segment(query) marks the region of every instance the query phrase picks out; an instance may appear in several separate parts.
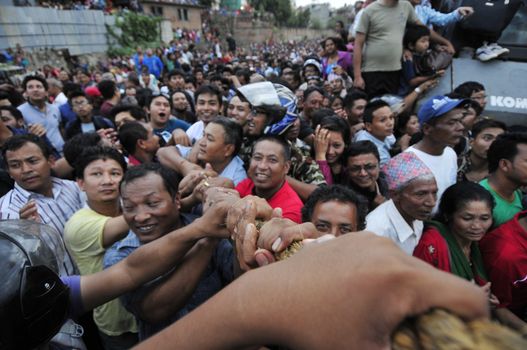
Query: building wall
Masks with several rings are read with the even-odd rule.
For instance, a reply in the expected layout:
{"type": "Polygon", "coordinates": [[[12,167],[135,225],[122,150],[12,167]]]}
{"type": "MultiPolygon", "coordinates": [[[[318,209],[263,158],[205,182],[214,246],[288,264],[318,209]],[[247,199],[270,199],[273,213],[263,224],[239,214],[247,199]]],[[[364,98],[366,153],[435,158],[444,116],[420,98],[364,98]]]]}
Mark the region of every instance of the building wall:
{"type": "Polygon", "coordinates": [[[12,48],[19,44],[25,49],[33,50],[38,49],[68,49],[71,55],[79,55],[92,53],[105,52],[108,48],[105,23],[111,25],[115,23],[114,17],[104,15],[102,11],[93,11],[89,10],[79,11],[58,10],[38,7],[26,7],[0,6],[0,49],[12,48]]]}
{"type": "Polygon", "coordinates": [[[197,30],[201,29],[201,8],[191,7],[173,4],[166,4],[157,2],[153,3],[149,2],[143,2],[142,5],[146,13],[158,15],[171,21],[173,30],[179,28],[186,28],[190,30],[197,30]]]}

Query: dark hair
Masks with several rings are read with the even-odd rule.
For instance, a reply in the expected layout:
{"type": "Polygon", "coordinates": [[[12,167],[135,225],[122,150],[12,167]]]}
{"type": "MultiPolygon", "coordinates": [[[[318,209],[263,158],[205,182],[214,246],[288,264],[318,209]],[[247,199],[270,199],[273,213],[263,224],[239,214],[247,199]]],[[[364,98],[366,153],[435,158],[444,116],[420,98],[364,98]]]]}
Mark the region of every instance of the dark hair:
{"type": "Polygon", "coordinates": [[[329,105],[331,106],[336,100],[341,100],[343,107],[344,105],[344,98],[339,95],[332,95],[331,97],[330,95],[329,101],[330,101],[329,105]]]}
{"type": "Polygon", "coordinates": [[[80,133],[75,135],[67,141],[65,143],[63,149],[64,157],[69,164],[73,167],[75,167],[75,163],[79,160],[79,156],[85,148],[91,147],[99,145],[101,139],[100,135],[95,132],[90,132],[88,133],[80,133]]]}
{"type": "Polygon", "coordinates": [[[138,121],[147,121],[147,117],[145,111],[141,108],[137,106],[133,105],[125,104],[118,104],[111,109],[110,114],[112,120],[115,121],[115,117],[120,113],[125,112],[129,112],[132,117],[138,121]]]}
{"type": "Polygon", "coordinates": [[[70,92],[68,96],[68,101],[71,106],[73,105],[72,102],[73,99],[79,97],[85,97],[91,105],[92,103],[92,101],[91,100],[83,90],[74,90],[70,92]]]}
{"type": "Polygon", "coordinates": [[[492,173],[498,169],[500,159],[506,159],[512,161],[518,153],[517,144],[527,144],[527,133],[520,133],[516,132],[514,133],[506,133],[499,135],[489,148],[487,155],[488,163],[489,173],[492,173]]]}
{"type": "Polygon", "coordinates": [[[326,37],[321,43],[322,48],[325,49],[326,42],[329,40],[333,42],[335,45],[336,47],[337,45],[337,38],[335,37],[326,37]]]}
{"type": "Polygon", "coordinates": [[[368,212],[367,203],[352,190],[344,186],[336,184],[338,185],[323,185],[318,187],[310,194],[301,211],[302,213],[302,222],[310,222],[315,208],[318,203],[324,203],[332,201],[337,201],[343,203],[351,203],[355,205],[357,209],[357,229],[361,230],[364,229],[365,223],[365,218],[368,212]]]}
{"type": "Polygon", "coordinates": [[[469,181],[462,181],[448,187],[442,195],[439,203],[438,212],[435,217],[436,220],[446,224],[456,212],[460,210],[471,201],[485,201],[492,211],[495,205],[495,201],[491,193],[479,184],[469,181]]]}
{"type": "Polygon", "coordinates": [[[403,131],[406,127],[407,124],[413,115],[417,117],[415,113],[412,113],[408,111],[404,111],[397,116],[397,123],[396,127],[394,131],[395,136],[398,137],[402,136],[405,132],[403,131]]]}
{"type": "Polygon", "coordinates": [[[238,154],[242,144],[243,136],[243,131],[241,126],[233,120],[229,118],[221,116],[217,116],[214,120],[211,121],[211,124],[216,124],[221,126],[224,130],[224,144],[230,144],[234,145],[234,151],[231,157],[235,157],[238,154]]]}
{"type": "Polygon", "coordinates": [[[477,92],[483,91],[486,89],[485,88],[481,83],[473,81],[470,81],[462,83],[453,90],[454,93],[458,93],[466,98],[471,98],[472,93],[477,92]]]}
{"type": "Polygon", "coordinates": [[[377,159],[380,163],[380,156],[377,148],[374,143],[368,140],[363,140],[365,141],[359,141],[351,143],[347,152],[346,157],[347,158],[358,156],[364,154],[373,154],[377,159]]]}
{"type": "Polygon", "coordinates": [[[245,69],[241,68],[243,69],[238,69],[235,73],[235,74],[238,78],[239,76],[243,77],[246,83],[249,83],[251,74],[251,72],[249,69],[245,69]]]}
{"type": "Polygon", "coordinates": [[[116,91],[116,84],[114,81],[108,80],[103,80],[97,84],[97,88],[98,88],[101,94],[104,99],[111,99],[114,95],[116,91]]]}
{"type": "Polygon", "coordinates": [[[194,76],[190,75],[189,75],[187,76],[186,76],[184,80],[186,84],[187,83],[192,83],[193,86],[196,87],[196,80],[194,76]]]}
{"type": "Polygon", "coordinates": [[[161,97],[165,98],[168,102],[171,109],[172,105],[172,102],[169,96],[163,93],[153,93],[148,97],[146,106],[150,111],[150,107],[153,101],[158,98],[161,97]]]}
{"type": "Polygon", "coordinates": [[[151,173],[157,174],[162,178],[164,186],[167,191],[170,195],[172,199],[176,198],[178,192],[178,188],[180,180],[180,177],[178,173],[172,169],[165,167],[158,163],[147,163],[132,167],[131,167],[126,171],[120,184],[121,193],[124,186],[133,181],[137,179],[142,178],[146,176],[151,173]]]}
{"type": "Polygon", "coordinates": [[[421,25],[407,25],[403,40],[403,47],[409,49],[410,49],[410,44],[413,45],[421,38],[425,36],[430,36],[430,29],[425,26],[421,25]]]}
{"type": "Polygon", "coordinates": [[[351,134],[350,130],[349,125],[343,118],[333,115],[334,116],[328,116],[322,119],[320,124],[321,128],[327,129],[327,130],[340,133],[342,137],[345,144],[345,152],[349,148],[351,141],[351,134]]]}
{"type": "Polygon", "coordinates": [[[197,89],[194,93],[194,97],[196,104],[198,99],[199,95],[204,94],[208,94],[215,95],[217,98],[218,102],[221,107],[222,103],[222,94],[220,90],[214,85],[210,84],[206,84],[208,85],[203,85],[197,89]]]}
{"type": "Polygon", "coordinates": [[[67,96],[69,100],[69,95],[69,94],[74,91],[78,90],[82,90],[82,87],[78,84],[70,82],[67,82],[63,84],[63,90],[62,90],[65,96],[67,96]]]}
{"type": "MultiPolygon", "coordinates": [[[[476,101],[472,99],[469,98],[468,99],[465,107],[474,109],[476,116],[480,116],[483,111],[483,109],[480,104],[476,101]]],[[[466,97],[461,94],[456,92],[452,92],[446,95],[446,96],[453,99],[458,99],[460,100],[467,99],[467,97],[466,97]]]]}
{"type": "Polygon", "coordinates": [[[7,160],[6,155],[7,151],[16,151],[23,147],[26,143],[33,143],[38,146],[41,150],[45,158],[48,159],[51,155],[51,151],[50,147],[44,139],[32,134],[23,134],[21,135],[15,135],[9,138],[5,143],[2,148],[2,157],[4,161],[5,165],[7,165],[7,160]]]}
{"type": "Polygon", "coordinates": [[[282,147],[283,155],[285,160],[288,161],[291,159],[291,148],[288,142],[282,136],[276,135],[272,135],[268,134],[261,137],[254,143],[253,148],[253,153],[258,143],[265,141],[273,142],[278,144],[282,147]]]}
{"type": "Polygon", "coordinates": [[[368,97],[366,93],[363,92],[358,90],[354,90],[353,92],[347,94],[344,99],[344,107],[347,108],[352,108],[356,100],[363,100],[368,101],[368,97]]]}
{"type": "Polygon", "coordinates": [[[0,100],[9,100],[10,103],[12,102],[9,99],[9,97],[10,97],[8,92],[6,91],[4,91],[0,90],[0,100]]]}
{"type": "Polygon", "coordinates": [[[138,103],[138,106],[142,108],[147,107],[149,107],[149,102],[152,95],[152,90],[151,90],[147,88],[139,88],[136,90],[136,94],[135,96],[138,103]]]}
{"type": "Polygon", "coordinates": [[[311,94],[315,92],[317,92],[324,96],[326,95],[323,89],[317,86],[310,86],[304,91],[303,96],[304,101],[306,101],[311,94]]]}
{"type": "Polygon", "coordinates": [[[123,147],[129,155],[133,155],[135,153],[136,149],[137,140],[146,140],[148,137],[148,132],[146,128],[142,124],[138,122],[132,122],[130,123],[126,123],[122,125],[118,132],[119,141],[123,147]]]}
{"type": "Polygon", "coordinates": [[[175,69],[167,73],[167,80],[169,80],[174,76],[181,76],[183,78],[187,77],[186,76],[186,75],[183,71],[178,69],[175,69]]]}
{"type": "Polygon", "coordinates": [[[27,83],[28,85],[29,81],[36,80],[42,83],[45,90],[47,91],[48,89],[48,84],[46,80],[42,77],[35,75],[28,75],[23,79],[22,84],[23,90],[26,91],[27,89],[27,83]]]}
{"type": "Polygon", "coordinates": [[[9,106],[0,106],[0,111],[3,110],[9,111],[13,117],[17,120],[22,120],[23,118],[23,116],[21,112],[15,107],[11,105],[7,105],[9,106]]]}
{"type": "Polygon", "coordinates": [[[363,118],[364,123],[372,123],[373,121],[373,113],[377,110],[381,108],[386,107],[390,108],[390,105],[386,102],[382,100],[379,99],[368,103],[365,107],[363,118]]]}
{"type": "Polygon", "coordinates": [[[84,179],[84,171],[88,165],[97,160],[105,160],[110,159],[115,161],[122,167],[123,173],[126,172],[127,166],[126,162],[122,154],[114,148],[105,146],[93,146],[85,149],[82,153],[75,164],[75,172],[78,179],[84,179]]]}
{"type": "MultiPolygon", "coordinates": [[[[320,124],[323,119],[330,116],[335,116],[335,112],[332,109],[328,108],[321,108],[314,111],[311,118],[312,120],[312,125],[315,127],[320,124]]],[[[349,125],[348,128],[349,130],[349,125]]]]}
{"type": "Polygon", "coordinates": [[[483,130],[490,128],[498,128],[507,131],[507,127],[506,124],[500,121],[489,119],[484,119],[477,122],[473,125],[471,138],[475,139],[483,130]]]}

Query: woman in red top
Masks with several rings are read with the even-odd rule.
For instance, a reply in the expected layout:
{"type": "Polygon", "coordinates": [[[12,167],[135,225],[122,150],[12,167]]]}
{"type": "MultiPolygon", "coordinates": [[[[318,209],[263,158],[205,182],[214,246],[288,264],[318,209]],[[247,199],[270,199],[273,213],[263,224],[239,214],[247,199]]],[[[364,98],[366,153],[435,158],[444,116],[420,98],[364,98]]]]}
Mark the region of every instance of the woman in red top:
{"type": "MultiPolygon", "coordinates": [[[[491,305],[496,307],[499,303],[496,297],[490,293],[490,283],[484,268],[483,261],[479,248],[478,243],[492,226],[492,211],[495,204],[492,195],[480,185],[472,182],[461,182],[451,186],[443,193],[435,220],[428,223],[419,242],[414,251],[413,255],[444,271],[452,273],[460,277],[478,284],[488,292],[491,305]]],[[[505,324],[522,331],[526,329],[526,324],[505,308],[496,309],[496,317],[505,324]]]]}

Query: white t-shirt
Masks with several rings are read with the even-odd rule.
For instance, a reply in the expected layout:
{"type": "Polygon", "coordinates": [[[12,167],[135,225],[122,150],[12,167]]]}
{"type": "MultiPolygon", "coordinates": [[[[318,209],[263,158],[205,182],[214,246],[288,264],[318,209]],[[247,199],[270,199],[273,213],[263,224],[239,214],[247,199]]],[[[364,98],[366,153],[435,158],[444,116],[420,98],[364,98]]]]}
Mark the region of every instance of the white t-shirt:
{"type": "Polygon", "coordinates": [[[203,135],[205,127],[203,121],[197,121],[197,122],[191,125],[186,131],[187,136],[188,136],[191,143],[192,144],[193,144],[197,141],[203,137],[203,135]]]}
{"type": "Polygon", "coordinates": [[[436,205],[433,212],[436,213],[440,199],[443,193],[447,188],[456,183],[457,171],[457,156],[454,150],[450,147],[446,147],[441,155],[435,156],[421,151],[412,146],[405,151],[412,152],[419,157],[419,159],[425,163],[435,176],[438,189],[436,205]]]}

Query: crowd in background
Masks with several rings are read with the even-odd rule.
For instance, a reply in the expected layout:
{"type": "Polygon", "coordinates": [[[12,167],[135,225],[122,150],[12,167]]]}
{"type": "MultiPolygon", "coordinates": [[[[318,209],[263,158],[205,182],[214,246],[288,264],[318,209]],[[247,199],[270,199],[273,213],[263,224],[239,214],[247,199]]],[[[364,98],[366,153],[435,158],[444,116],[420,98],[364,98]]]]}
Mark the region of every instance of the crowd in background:
{"type": "MultiPolygon", "coordinates": [[[[526,240],[527,226],[523,188],[527,185],[527,128],[507,125],[486,112],[487,90],[477,78],[431,97],[428,92],[437,85],[459,47],[440,34],[440,26],[477,15],[477,9],[461,7],[440,15],[429,5],[413,1],[380,0],[365,4],[350,31],[339,22],[334,35],[321,40],[261,43],[241,47],[231,35],[214,35],[207,50],[197,50],[195,32],[180,30],[169,45],[153,49],[139,47],[130,57],[114,57],[93,67],[79,66],[72,70],[48,65],[25,78],[19,87],[5,81],[0,87],[0,141],[2,152],[0,219],[30,219],[54,227],[67,252],[59,272],[64,276],[87,275],[111,268],[137,251],[175,230],[199,230],[201,239],[184,246],[185,256],[170,272],[94,310],[95,331],[87,332],[86,342],[101,342],[106,349],[124,349],[150,337],[192,311],[244,271],[274,262],[274,255],[247,242],[250,228],[243,227],[217,237],[228,213],[206,214],[216,201],[246,199],[255,207],[268,209],[258,232],[272,234],[267,250],[283,250],[286,237],[275,233],[307,230],[313,234],[352,235],[363,229],[393,241],[403,252],[482,287],[498,321],[527,334],[526,240]],[[439,68],[425,59],[433,51],[447,58],[439,68]],[[242,247],[249,250],[251,254],[239,255],[242,247]]],[[[478,60],[483,53],[495,57],[506,54],[506,49],[486,40],[475,46],[478,60]]],[[[90,317],[81,321],[89,329],[90,317]]]]}

